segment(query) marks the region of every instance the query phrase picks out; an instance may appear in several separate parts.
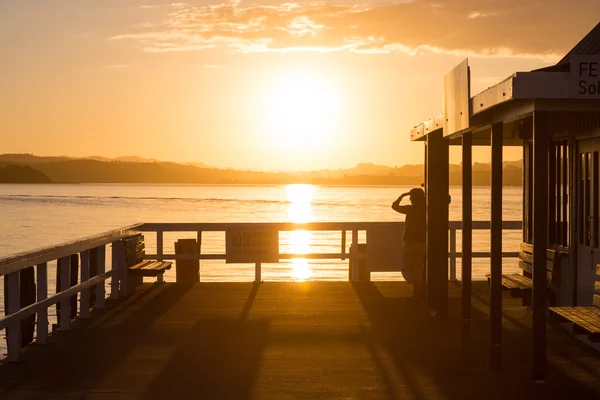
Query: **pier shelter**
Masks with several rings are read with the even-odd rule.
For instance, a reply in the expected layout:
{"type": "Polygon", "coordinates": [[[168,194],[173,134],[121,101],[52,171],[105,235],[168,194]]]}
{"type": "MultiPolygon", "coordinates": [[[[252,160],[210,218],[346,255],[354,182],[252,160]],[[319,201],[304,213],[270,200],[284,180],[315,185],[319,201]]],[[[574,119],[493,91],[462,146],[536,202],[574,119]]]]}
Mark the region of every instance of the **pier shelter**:
{"type": "MultiPolygon", "coordinates": [[[[490,272],[491,368],[500,369],[502,365],[502,290],[510,289],[509,277],[502,275],[502,194],[503,178],[502,159],[504,146],[520,146],[523,151],[523,233],[519,264],[523,270],[520,279],[525,286],[529,283],[530,297],[524,303],[531,306],[533,351],[533,381],[540,384],[545,382],[546,354],[546,324],[548,319],[566,307],[575,311],[600,305],[598,296],[594,302],[594,290],[600,288],[596,268],[600,262],[600,23],[554,66],[527,72],[518,72],[473,97],[470,92],[470,69],[466,59],[444,77],[444,101],[441,115],[427,120],[410,131],[411,140],[425,143],[425,165],[427,208],[427,302],[429,309],[446,315],[448,306],[448,258],[448,202],[449,146],[462,146],[462,272],[461,276],[463,337],[468,342],[470,331],[471,309],[472,212],[472,146],[487,146],[491,148],[491,255],[490,272]]],[[[576,331],[582,327],[568,319],[564,325],[576,331]]],[[[591,323],[600,326],[600,313],[595,313],[596,321],[591,323]]]]}

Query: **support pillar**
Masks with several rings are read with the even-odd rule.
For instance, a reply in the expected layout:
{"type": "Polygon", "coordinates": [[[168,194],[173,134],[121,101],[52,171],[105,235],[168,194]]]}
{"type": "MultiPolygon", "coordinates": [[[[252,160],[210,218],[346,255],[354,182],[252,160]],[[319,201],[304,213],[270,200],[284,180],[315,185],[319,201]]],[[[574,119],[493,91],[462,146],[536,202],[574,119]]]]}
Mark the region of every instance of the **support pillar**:
{"type": "Polygon", "coordinates": [[[444,139],[441,130],[427,135],[427,159],[426,216],[427,225],[426,242],[426,278],[427,306],[433,316],[443,318],[447,317],[448,311],[448,223],[449,217],[448,213],[449,189],[449,145],[448,140],[444,139]]]}
{"type": "Polygon", "coordinates": [[[503,123],[492,124],[491,143],[491,261],[490,300],[491,342],[491,368],[498,371],[502,366],[502,284],[501,286],[502,275],[502,159],[503,123]]]}
{"type": "Polygon", "coordinates": [[[470,340],[471,328],[471,293],[472,271],[472,138],[471,134],[464,134],[462,138],[462,238],[462,260],[461,283],[462,311],[462,330],[463,344],[465,344],[470,340]]]}
{"type": "Polygon", "coordinates": [[[545,385],[546,365],[546,312],[547,302],[546,259],[548,223],[547,219],[548,211],[548,151],[549,147],[547,125],[547,117],[545,113],[535,112],[534,117],[533,140],[533,242],[533,272],[532,276],[533,282],[532,302],[533,354],[533,368],[532,372],[536,397],[542,398],[544,394],[540,393],[545,385]]]}

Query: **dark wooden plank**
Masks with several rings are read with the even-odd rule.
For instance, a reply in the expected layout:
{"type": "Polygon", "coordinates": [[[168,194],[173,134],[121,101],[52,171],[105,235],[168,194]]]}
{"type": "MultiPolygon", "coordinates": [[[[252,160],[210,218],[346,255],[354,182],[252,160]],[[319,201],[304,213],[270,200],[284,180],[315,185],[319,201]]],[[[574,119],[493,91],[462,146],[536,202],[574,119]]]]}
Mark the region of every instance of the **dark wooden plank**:
{"type": "Polygon", "coordinates": [[[467,342],[471,336],[470,327],[471,312],[472,270],[472,134],[464,134],[462,138],[462,238],[462,261],[461,284],[461,301],[462,323],[462,331],[463,343],[467,342]]]}
{"type": "Polygon", "coordinates": [[[520,245],[520,250],[527,253],[531,254],[532,252],[532,245],[528,243],[524,242],[523,241],[520,245]]]}
{"type": "Polygon", "coordinates": [[[531,253],[527,253],[522,251],[519,254],[519,259],[529,264],[532,264],[533,262],[533,256],[531,253]]]}
{"type": "Polygon", "coordinates": [[[548,138],[549,134],[547,113],[535,111],[534,115],[533,144],[533,232],[532,240],[533,254],[533,268],[532,315],[532,327],[533,333],[532,337],[533,357],[532,379],[536,382],[545,381],[546,371],[546,327],[547,293],[546,256],[548,245],[548,138]]]}
{"type": "Polygon", "coordinates": [[[502,365],[502,282],[502,204],[502,193],[503,187],[502,176],[503,162],[502,158],[503,154],[503,123],[497,123],[492,125],[491,134],[491,223],[490,236],[491,253],[490,257],[491,267],[490,300],[491,355],[491,369],[500,369],[502,365]]]}
{"type": "Polygon", "coordinates": [[[550,244],[556,244],[556,224],[558,220],[556,218],[557,201],[556,196],[557,179],[556,172],[557,174],[556,166],[557,162],[556,157],[557,142],[552,142],[549,144],[548,159],[549,166],[548,171],[548,189],[547,198],[549,203],[547,208],[548,214],[547,213],[548,223],[548,235],[550,244]]]}
{"type": "Polygon", "coordinates": [[[129,267],[129,271],[135,270],[138,269],[143,269],[145,266],[150,264],[154,262],[155,261],[150,260],[146,260],[142,262],[134,265],[131,267],[129,267]]]}
{"type": "Polygon", "coordinates": [[[428,156],[426,201],[427,205],[426,272],[426,300],[427,306],[432,313],[444,318],[448,315],[448,269],[440,267],[448,264],[448,231],[449,209],[448,205],[449,189],[449,141],[442,137],[442,131],[427,134],[427,146],[428,156]]]}

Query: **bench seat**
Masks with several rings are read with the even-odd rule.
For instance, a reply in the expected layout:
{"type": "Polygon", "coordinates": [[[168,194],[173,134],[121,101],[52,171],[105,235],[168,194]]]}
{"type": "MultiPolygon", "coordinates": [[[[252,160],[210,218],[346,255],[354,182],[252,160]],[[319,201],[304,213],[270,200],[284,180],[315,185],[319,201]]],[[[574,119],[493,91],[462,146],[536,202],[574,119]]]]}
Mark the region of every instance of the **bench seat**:
{"type": "Polygon", "coordinates": [[[567,322],[573,323],[578,329],[580,333],[584,333],[588,335],[590,340],[596,342],[600,341],[600,307],[590,306],[585,307],[581,306],[582,307],[551,307],[550,310],[552,312],[558,317],[567,322]]]}
{"type": "MultiPolygon", "coordinates": [[[[519,273],[515,273],[511,274],[502,274],[502,286],[504,290],[510,290],[512,297],[523,297],[524,292],[531,292],[532,288],[532,280],[529,278],[519,273]]],[[[486,274],[488,281],[492,278],[490,274],[486,274]]]]}
{"type": "MultiPolygon", "coordinates": [[[[524,272],[522,273],[502,274],[502,283],[503,290],[509,290],[512,297],[523,299],[523,305],[530,305],[530,301],[532,294],[533,283],[531,278],[533,258],[532,249],[532,245],[527,243],[521,243],[519,257],[519,266],[524,272]]],[[[547,280],[551,283],[553,276],[556,252],[551,249],[547,249],[546,264],[547,280]]],[[[486,274],[489,283],[491,275],[486,274]]]]}
{"type": "Polygon", "coordinates": [[[172,265],[172,262],[161,261],[145,260],[128,268],[129,274],[135,276],[157,276],[165,271],[170,269],[172,265]]]}
{"type": "Polygon", "coordinates": [[[600,263],[596,267],[596,273],[594,285],[593,304],[589,306],[561,307],[550,307],[549,309],[553,317],[557,318],[560,322],[568,322],[573,324],[574,332],[587,334],[590,341],[596,342],[600,342],[600,263]]]}
{"type": "Polygon", "coordinates": [[[157,282],[161,283],[164,281],[163,276],[165,271],[171,268],[173,262],[153,260],[144,260],[145,256],[145,244],[143,235],[139,234],[128,238],[123,239],[125,250],[125,261],[128,268],[128,291],[133,292],[135,288],[142,285],[143,281],[143,277],[157,277],[157,282]]]}

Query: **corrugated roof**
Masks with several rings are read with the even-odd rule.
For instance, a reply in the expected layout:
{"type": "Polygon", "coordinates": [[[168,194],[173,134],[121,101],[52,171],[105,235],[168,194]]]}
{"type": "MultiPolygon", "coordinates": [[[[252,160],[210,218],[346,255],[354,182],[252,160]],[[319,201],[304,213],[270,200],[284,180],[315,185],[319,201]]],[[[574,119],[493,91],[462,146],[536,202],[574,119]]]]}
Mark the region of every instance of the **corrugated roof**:
{"type": "Polygon", "coordinates": [[[569,63],[571,55],[600,55],[600,23],[598,23],[584,38],[557,63],[557,65],[569,63]]]}

